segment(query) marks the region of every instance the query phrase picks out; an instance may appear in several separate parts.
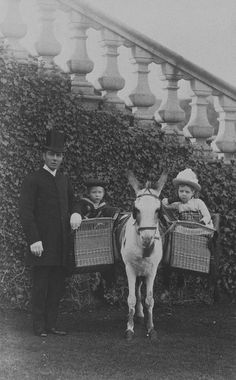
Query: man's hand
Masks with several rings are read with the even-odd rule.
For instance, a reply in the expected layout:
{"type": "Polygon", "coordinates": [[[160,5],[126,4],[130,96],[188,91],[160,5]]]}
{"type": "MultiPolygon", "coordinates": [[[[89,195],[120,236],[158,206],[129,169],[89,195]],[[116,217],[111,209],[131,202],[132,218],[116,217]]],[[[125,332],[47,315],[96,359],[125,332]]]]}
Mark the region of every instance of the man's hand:
{"type": "Polygon", "coordinates": [[[31,253],[35,255],[36,256],[41,257],[43,250],[43,248],[42,241],[37,241],[39,242],[36,242],[30,245],[30,247],[31,253]]]}
{"type": "Polygon", "coordinates": [[[70,223],[72,230],[75,230],[80,227],[82,220],[82,218],[80,214],[78,213],[74,213],[71,215],[70,222],[70,223]]]}

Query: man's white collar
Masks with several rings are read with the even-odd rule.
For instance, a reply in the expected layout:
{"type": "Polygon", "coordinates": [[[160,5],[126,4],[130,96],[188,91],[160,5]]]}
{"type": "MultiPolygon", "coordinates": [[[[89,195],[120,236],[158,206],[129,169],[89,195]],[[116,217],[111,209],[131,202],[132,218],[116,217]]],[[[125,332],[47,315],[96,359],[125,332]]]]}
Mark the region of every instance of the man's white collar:
{"type": "Polygon", "coordinates": [[[44,169],[50,173],[54,176],[56,176],[56,172],[57,170],[56,169],[53,171],[49,168],[48,167],[46,164],[43,166],[43,170],[44,169]]]}

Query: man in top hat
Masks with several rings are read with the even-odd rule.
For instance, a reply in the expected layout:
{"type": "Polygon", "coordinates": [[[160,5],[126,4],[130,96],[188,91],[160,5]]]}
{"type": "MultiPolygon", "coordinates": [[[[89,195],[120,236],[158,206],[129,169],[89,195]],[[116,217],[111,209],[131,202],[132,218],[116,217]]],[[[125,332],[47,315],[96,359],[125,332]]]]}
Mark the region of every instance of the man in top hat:
{"type": "Polygon", "coordinates": [[[64,331],[58,330],[56,326],[59,304],[64,288],[67,260],[67,256],[69,248],[68,240],[69,236],[70,228],[74,229],[78,228],[81,222],[81,216],[76,211],[73,192],[71,185],[67,177],[58,171],[63,160],[64,144],[64,134],[52,129],[47,132],[46,143],[43,148],[43,154],[44,166],[37,171],[27,176],[23,183],[20,198],[20,219],[30,248],[26,260],[27,264],[32,265],[33,278],[32,293],[32,312],[34,333],[39,336],[46,337],[48,333],[59,335],[66,335],[64,331]]]}

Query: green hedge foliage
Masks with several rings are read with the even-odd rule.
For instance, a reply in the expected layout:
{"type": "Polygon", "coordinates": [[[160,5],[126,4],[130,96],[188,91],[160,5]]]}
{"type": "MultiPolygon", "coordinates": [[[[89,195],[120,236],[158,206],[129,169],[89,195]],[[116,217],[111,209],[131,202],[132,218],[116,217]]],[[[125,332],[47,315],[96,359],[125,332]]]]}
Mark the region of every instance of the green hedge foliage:
{"type": "Polygon", "coordinates": [[[63,170],[69,174],[77,195],[83,195],[85,179],[89,176],[100,176],[109,182],[107,197],[109,202],[125,210],[130,210],[135,195],[127,184],[125,173],[127,168],[132,169],[141,182],[150,179],[158,179],[163,169],[169,169],[168,183],[163,191],[163,196],[170,196],[173,191],[171,180],[182,168],[191,167],[197,174],[203,189],[201,195],[212,212],[220,212],[222,219],[220,237],[222,248],[222,254],[220,264],[220,286],[233,298],[235,297],[236,271],[236,212],[235,189],[235,165],[226,165],[221,160],[211,164],[195,158],[191,147],[188,142],[180,143],[176,137],[164,135],[156,123],[148,129],[143,129],[137,125],[130,114],[123,115],[115,111],[97,110],[89,110],[82,106],[78,99],[70,93],[70,77],[57,71],[49,75],[45,72],[39,73],[34,61],[25,66],[3,56],[0,62],[0,110],[1,114],[0,137],[0,226],[1,251],[0,262],[0,296],[19,306],[27,306],[29,301],[30,273],[24,265],[24,255],[27,248],[19,221],[18,212],[19,191],[23,180],[28,173],[38,168],[42,162],[41,150],[47,126],[53,126],[67,134],[66,151],[63,170]]]}

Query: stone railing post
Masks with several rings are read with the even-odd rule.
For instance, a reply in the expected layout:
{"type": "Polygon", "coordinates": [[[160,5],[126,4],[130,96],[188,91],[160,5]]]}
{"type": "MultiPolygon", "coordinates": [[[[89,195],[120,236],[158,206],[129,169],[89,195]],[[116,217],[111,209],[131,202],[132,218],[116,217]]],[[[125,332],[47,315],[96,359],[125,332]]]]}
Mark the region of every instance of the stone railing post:
{"type": "Polygon", "coordinates": [[[55,56],[59,55],[61,49],[61,45],[55,37],[54,32],[54,25],[53,25],[55,18],[55,13],[57,9],[57,2],[54,0],[37,0],[38,7],[40,15],[41,31],[38,40],[35,44],[35,47],[39,57],[39,66],[42,66],[48,69],[52,69],[55,66],[54,61],[55,56]]]}
{"type": "Polygon", "coordinates": [[[149,65],[153,60],[152,55],[146,51],[139,47],[135,45],[136,46],[132,46],[132,57],[131,61],[136,67],[136,71],[134,71],[137,78],[137,84],[133,91],[130,93],[129,97],[132,103],[132,107],[136,108],[135,109],[134,114],[135,117],[144,123],[149,122],[153,119],[153,115],[148,112],[149,108],[154,105],[156,100],[155,96],[151,92],[148,80],[149,69],[149,65]]]}
{"type": "Polygon", "coordinates": [[[21,16],[19,7],[21,0],[7,0],[7,6],[8,4],[7,13],[4,21],[0,27],[2,33],[6,40],[8,50],[11,54],[13,56],[22,63],[27,62],[28,54],[27,50],[21,45],[20,40],[26,35],[27,31],[27,26],[23,22],[21,16]]]}
{"type": "Polygon", "coordinates": [[[216,111],[219,112],[219,130],[215,140],[212,143],[212,149],[219,153],[224,153],[225,161],[228,162],[235,156],[236,150],[236,101],[229,98],[224,95],[219,95],[218,97],[214,97],[214,103],[216,111]]]}
{"type": "Polygon", "coordinates": [[[101,45],[102,45],[104,51],[103,55],[104,59],[104,64],[105,68],[102,74],[98,79],[102,91],[105,91],[104,99],[106,103],[114,104],[118,108],[124,109],[125,105],[123,100],[118,97],[117,92],[123,88],[125,84],[125,80],[121,76],[119,72],[118,66],[118,62],[117,57],[119,56],[118,49],[122,44],[122,39],[116,34],[106,29],[102,29],[101,35],[102,37],[101,45]]]}
{"type": "Polygon", "coordinates": [[[185,120],[185,113],[179,105],[178,94],[178,82],[182,77],[177,68],[165,62],[161,64],[162,72],[161,81],[162,79],[165,83],[163,88],[164,92],[161,104],[157,112],[158,113],[157,117],[158,121],[163,124],[162,129],[167,133],[171,135],[174,131],[182,135],[182,132],[177,128],[177,124],[185,120]],[[158,115],[161,119],[160,122],[158,115]]]}
{"type": "Polygon", "coordinates": [[[66,62],[70,71],[71,76],[72,90],[73,93],[84,96],[94,96],[94,88],[92,84],[86,79],[86,75],[92,71],[94,67],[94,64],[88,56],[86,43],[87,37],[86,31],[90,28],[91,24],[87,18],[81,14],[75,11],[71,11],[70,16],[70,23],[71,39],[73,43],[73,52],[70,59],[66,62]]]}
{"type": "MultiPolygon", "coordinates": [[[[4,46],[5,37],[4,36],[1,31],[0,29],[0,48],[3,48],[4,46]]],[[[0,28],[1,30],[1,26],[0,28]]]]}
{"type": "Polygon", "coordinates": [[[214,131],[214,127],[210,125],[207,115],[207,108],[208,104],[207,99],[212,93],[212,89],[208,86],[197,80],[193,79],[190,82],[192,91],[193,91],[191,106],[192,107],[190,119],[187,125],[184,127],[183,132],[185,136],[189,136],[189,132],[192,137],[196,139],[197,144],[201,145],[204,149],[209,150],[209,145],[206,144],[206,139],[212,136],[214,131]]]}

